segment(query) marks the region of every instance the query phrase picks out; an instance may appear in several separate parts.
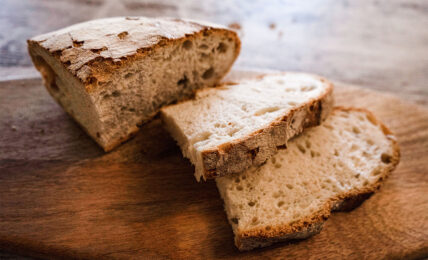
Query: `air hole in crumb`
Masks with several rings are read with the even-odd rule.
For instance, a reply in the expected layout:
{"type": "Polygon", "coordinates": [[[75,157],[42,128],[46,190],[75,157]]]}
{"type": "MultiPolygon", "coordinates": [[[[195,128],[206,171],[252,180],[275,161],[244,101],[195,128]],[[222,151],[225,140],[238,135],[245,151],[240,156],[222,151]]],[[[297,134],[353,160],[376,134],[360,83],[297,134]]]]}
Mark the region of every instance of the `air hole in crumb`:
{"type": "Polygon", "coordinates": [[[238,224],[239,221],[238,218],[231,218],[231,222],[235,224],[238,224]]]}
{"type": "Polygon", "coordinates": [[[370,154],[365,151],[363,151],[362,154],[363,157],[368,158],[370,157],[370,154]]]}
{"type": "Polygon", "coordinates": [[[284,201],[279,201],[277,205],[279,207],[283,206],[285,204],[284,201]]]}
{"type": "Polygon", "coordinates": [[[220,42],[217,48],[217,51],[221,53],[225,53],[227,50],[227,45],[225,43],[221,42],[220,42]]]}
{"type": "Polygon", "coordinates": [[[391,162],[392,156],[388,154],[384,153],[382,153],[381,156],[381,161],[386,164],[392,163],[391,162]]]}
{"type": "Polygon", "coordinates": [[[122,32],[117,35],[120,39],[124,39],[128,34],[128,32],[126,31],[124,31],[122,32]]]}
{"type": "Polygon", "coordinates": [[[237,189],[238,191],[242,191],[243,189],[243,187],[239,185],[238,184],[237,189]]]}
{"type": "Polygon", "coordinates": [[[310,152],[312,158],[316,156],[315,152],[312,150],[310,152]]]}
{"type": "Polygon", "coordinates": [[[187,86],[189,81],[186,75],[184,75],[183,78],[180,79],[177,83],[177,85],[186,87],[187,86]]]}
{"type": "Polygon", "coordinates": [[[293,189],[293,186],[290,184],[286,184],[286,187],[289,189],[293,189]]]}
{"type": "Polygon", "coordinates": [[[185,50],[189,50],[191,49],[193,44],[192,43],[190,40],[185,40],[187,41],[184,41],[182,45],[185,50]]]}
{"type": "Polygon", "coordinates": [[[256,114],[253,115],[257,116],[260,116],[265,114],[267,113],[271,113],[279,110],[280,108],[276,106],[272,107],[270,107],[261,109],[254,113],[256,114]]]}
{"type": "Polygon", "coordinates": [[[133,73],[128,73],[123,77],[126,79],[134,75],[133,73]]]}
{"type": "Polygon", "coordinates": [[[334,155],[337,156],[339,156],[339,153],[337,149],[334,150],[334,155]]]}
{"type": "Polygon", "coordinates": [[[204,44],[201,45],[197,47],[200,49],[205,50],[209,48],[208,45],[204,44]]]}
{"type": "Polygon", "coordinates": [[[360,174],[358,172],[357,174],[353,176],[356,178],[359,178],[360,176],[360,174]]]}
{"type": "Polygon", "coordinates": [[[239,183],[240,181],[239,177],[238,179],[237,177],[235,180],[236,183],[239,183]]]}
{"type": "Polygon", "coordinates": [[[370,145],[374,145],[374,144],[373,140],[369,139],[368,138],[367,143],[370,145]]]}
{"type": "Polygon", "coordinates": [[[359,134],[360,133],[360,129],[354,126],[352,129],[352,130],[355,134],[359,134]]]}
{"type": "Polygon", "coordinates": [[[111,95],[114,97],[116,97],[120,96],[120,92],[118,91],[113,91],[111,95]]]}
{"type": "Polygon", "coordinates": [[[248,205],[251,207],[253,207],[255,204],[255,202],[251,201],[247,203],[249,204],[248,205]]]}
{"type": "Polygon", "coordinates": [[[97,132],[96,133],[97,138],[100,138],[100,134],[101,133],[97,132]]]}
{"type": "Polygon", "coordinates": [[[253,160],[255,159],[259,151],[259,147],[256,148],[251,150],[250,151],[252,161],[253,160]]]}
{"type": "Polygon", "coordinates": [[[304,147],[300,144],[297,145],[297,146],[300,151],[300,152],[304,154],[306,151],[304,147]]]}
{"type": "Polygon", "coordinates": [[[253,217],[252,220],[252,224],[256,224],[258,220],[258,218],[257,217],[253,217]]]}
{"type": "Polygon", "coordinates": [[[305,144],[308,149],[311,148],[311,143],[308,139],[307,141],[306,139],[305,144]]]}
{"type": "Polygon", "coordinates": [[[303,86],[301,89],[301,91],[308,92],[313,90],[316,88],[313,86],[303,86]]]}
{"type": "Polygon", "coordinates": [[[192,144],[199,143],[197,142],[202,142],[210,138],[211,134],[210,132],[206,131],[204,132],[202,132],[196,135],[191,141],[192,144]]]}
{"type": "Polygon", "coordinates": [[[227,132],[230,137],[232,137],[235,133],[239,132],[239,129],[235,128],[231,129],[230,128],[227,132]]]}
{"type": "Polygon", "coordinates": [[[363,183],[364,187],[365,186],[369,184],[368,180],[365,180],[363,183]]]}
{"type": "Polygon", "coordinates": [[[287,145],[285,144],[283,145],[281,145],[277,146],[278,151],[279,150],[288,148],[287,147],[287,145]]]}
{"type": "Polygon", "coordinates": [[[212,68],[210,68],[204,72],[202,76],[202,78],[206,80],[211,78],[214,74],[214,69],[212,68]]]}
{"type": "Polygon", "coordinates": [[[266,226],[265,229],[266,230],[268,231],[271,230],[271,226],[266,226]]]}
{"type": "Polygon", "coordinates": [[[375,176],[379,175],[381,173],[380,169],[375,169],[374,171],[373,169],[372,175],[375,176]]]}
{"type": "Polygon", "coordinates": [[[278,163],[277,163],[273,165],[275,166],[273,167],[277,168],[281,168],[282,165],[278,163]]]}

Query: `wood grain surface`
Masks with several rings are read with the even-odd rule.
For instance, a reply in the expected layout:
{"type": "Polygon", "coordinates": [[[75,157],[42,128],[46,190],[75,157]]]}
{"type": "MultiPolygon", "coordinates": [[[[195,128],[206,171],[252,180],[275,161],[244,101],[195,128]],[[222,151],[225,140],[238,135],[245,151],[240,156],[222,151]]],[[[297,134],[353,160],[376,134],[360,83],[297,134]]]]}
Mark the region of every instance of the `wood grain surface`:
{"type": "MultiPolygon", "coordinates": [[[[214,182],[197,183],[193,176],[193,169],[157,119],[143,126],[137,137],[110,153],[105,154],[62,110],[48,95],[38,79],[0,82],[0,250],[26,256],[49,258],[84,258],[123,259],[136,258],[187,259],[234,258],[257,259],[261,257],[311,259],[369,259],[418,258],[428,256],[428,111],[418,106],[404,102],[394,96],[338,83],[335,90],[337,104],[349,106],[353,105],[370,109],[396,133],[401,149],[402,161],[381,189],[356,210],[348,213],[335,213],[326,223],[321,233],[304,241],[276,245],[268,248],[241,253],[234,247],[232,230],[228,223],[214,182]]],[[[247,77],[256,73],[233,72],[229,79],[247,77]]]]}

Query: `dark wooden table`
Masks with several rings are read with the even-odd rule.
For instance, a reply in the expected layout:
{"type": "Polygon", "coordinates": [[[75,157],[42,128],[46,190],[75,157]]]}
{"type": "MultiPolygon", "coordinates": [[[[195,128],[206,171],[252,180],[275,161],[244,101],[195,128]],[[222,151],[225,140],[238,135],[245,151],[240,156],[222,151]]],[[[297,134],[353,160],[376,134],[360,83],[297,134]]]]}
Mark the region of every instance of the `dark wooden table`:
{"type": "MultiPolygon", "coordinates": [[[[387,92],[392,92],[402,98],[428,107],[428,1],[420,0],[377,0],[349,1],[345,0],[303,1],[264,1],[203,1],[151,0],[147,1],[127,0],[123,1],[109,0],[59,0],[53,1],[19,0],[0,0],[0,80],[40,77],[33,67],[27,53],[25,40],[35,35],[47,32],[75,23],[97,18],[113,16],[172,16],[206,20],[228,25],[238,30],[243,41],[242,52],[234,68],[240,69],[257,68],[300,71],[316,73],[335,80],[356,84],[387,92]]],[[[5,253],[0,253],[0,259],[16,257],[5,253]]],[[[1,96],[0,102],[7,97],[1,96]]]]}

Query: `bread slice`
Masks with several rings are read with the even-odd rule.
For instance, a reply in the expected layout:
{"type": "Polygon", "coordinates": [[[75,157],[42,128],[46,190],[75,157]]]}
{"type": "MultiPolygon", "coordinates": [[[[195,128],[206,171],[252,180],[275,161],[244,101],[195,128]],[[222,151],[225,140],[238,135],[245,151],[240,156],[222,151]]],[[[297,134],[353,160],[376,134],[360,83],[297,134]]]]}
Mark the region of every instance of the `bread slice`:
{"type": "Polygon", "coordinates": [[[316,76],[300,73],[283,73],[279,74],[269,74],[255,80],[244,81],[237,84],[226,84],[216,89],[205,89],[197,92],[195,100],[191,100],[163,108],[161,114],[167,129],[177,141],[183,153],[195,166],[195,177],[199,181],[201,177],[205,179],[241,172],[252,166],[257,166],[262,164],[280,148],[285,148],[288,139],[300,133],[304,128],[317,125],[328,116],[333,104],[332,91],[334,86],[326,80],[316,76]]]}
{"type": "Polygon", "coordinates": [[[59,103],[86,131],[105,151],[109,151],[127,139],[138,130],[138,126],[150,119],[158,112],[161,106],[192,96],[194,90],[204,86],[213,86],[229,71],[240,50],[240,41],[236,33],[221,26],[187,20],[165,18],[159,19],[140,17],[118,17],[91,21],[79,24],[57,31],[35,37],[28,41],[29,52],[36,67],[41,73],[48,91],[59,103]]]}
{"type": "Polygon", "coordinates": [[[361,109],[352,109],[336,108],[322,125],[308,130],[289,142],[287,150],[280,151],[264,165],[258,168],[252,168],[243,173],[216,179],[217,186],[225,204],[225,209],[234,233],[236,246],[241,250],[248,250],[269,245],[275,242],[293,239],[303,239],[320,232],[324,223],[332,210],[349,210],[375,191],[399,162],[399,148],[390,131],[369,112],[361,109]]]}

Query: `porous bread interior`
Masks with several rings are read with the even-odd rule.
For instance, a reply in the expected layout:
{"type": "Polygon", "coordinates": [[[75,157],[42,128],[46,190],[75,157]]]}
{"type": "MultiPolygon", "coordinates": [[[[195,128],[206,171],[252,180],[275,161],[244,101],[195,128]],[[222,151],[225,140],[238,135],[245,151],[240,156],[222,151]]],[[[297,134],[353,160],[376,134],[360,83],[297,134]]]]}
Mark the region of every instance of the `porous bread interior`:
{"type": "Polygon", "coordinates": [[[218,189],[224,201],[226,213],[236,237],[254,230],[273,234],[272,237],[280,236],[280,230],[300,220],[309,219],[321,211],[326,204],[353,191],[361,191],[377,183],[391,162],[394,151],[394,147],[379,125],[367,114],[361,111],[349,111],[335,110],[325,122],[320,126],[309,129],[300,136],[293,139],[288,143],[288,149],[281,150],[264,165],[233,176],[220,177],[216,179],[218,189]]]}
{"type": "Polygon", "coordinates": [[[258,130],[266,127],[279,118],[285,115],[291,110],[319,97],[326,92],[327,85],[317,77],[311,75],[298,73],[279,74],[267,75],[260,79],[245,81],[236,85],[225,85],[220,88],[199,90],[195,99],[163,108],[162,114],[167,127],[179,144],[185,157],[189,158],[195,166],[195,176],[199,180],[203,173],[202,158],[201,153],[217,146],[245,137],[258,130]]]}
{"type": "Polygon", "coordinates": [[[237,50],[236,42],[230,34],[206,31],[199,37],[193,37],[175,40],[173,44],[168,44],[162,47],[156,47],[145,56],[128,63],[119,69],[106,81],[98,81],[98,87],[88,92],[83,85],[67,72],[61,63],[40,47],[34,55],[35,65],[41,71],[46,71],[44,79],[49,91],[62,105],[66,111],[74,117],[99,144],[107,150],[117,142],[126,139],[129,135],[137,130],[137,125],[152,118],[158,111],[161,106],[191,96],[195,89],[205,86],[213,86],[220,80],[229,69],[235,58],[237,50]]]}

